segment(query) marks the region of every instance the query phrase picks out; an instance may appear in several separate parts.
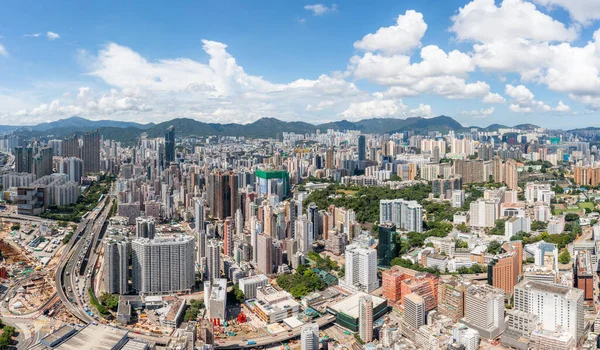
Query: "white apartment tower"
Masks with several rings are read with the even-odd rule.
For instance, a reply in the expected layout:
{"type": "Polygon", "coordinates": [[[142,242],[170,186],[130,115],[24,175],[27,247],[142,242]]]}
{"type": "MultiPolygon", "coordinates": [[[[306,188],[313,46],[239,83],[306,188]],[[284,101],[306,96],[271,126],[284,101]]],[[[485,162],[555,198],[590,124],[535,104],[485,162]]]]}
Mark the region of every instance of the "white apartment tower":
{"type": "Polygon", "coordinates": [[[141,294],[155,294],[170,293],[190,290],[193,286],[195,282],[194,255],[194,242],[193,237],[189,236],[161,238],[154,239],[139,238],[132,241],[132,274],[133,288],[141,294]]]}
{"type": "Polygon", "coordinates": [[[380,223],[391,222],[395,224],[397,228],[406,231],[423,232],[422,210],[422,206],[415,201],[408,201],[401,199],[394,199],[392,200],[380,200],[380,223]]]}
{"type": "Polygon", "coordinates": [[[314,323],[307,323],[302,326],[301,333],[301,350],[319,350],[319,328],[318,324],[314,323]]]}
{"type": "Polygon", "coordinates": [[[104,244],[104,285],[106,292],[113,294],[128,294],[128,277],[129,265],[128,265],[130,250],[130,245],[128,241],[124,239],[108,238],[104,244]]]}
{"type": "Polygon", "coordinates": [[[365,247],[357,243],[346,246],[345,257],[345,285],[349,288],[369,293],[379,287],[379,282],[377,276],[377,250],[365,247]]]}
{"type": "Polygon", "coordinates": [[[583,290],[558,284],[543,282],[523,280],[515,286],[514,293],[514,309],[520,311],[537,316],[537,323],[542,325],[542,328],[549,331],[557,331],[560,324],[562,331],[569,332],[577,342],[584,334],[584,294],[583,290]]]}

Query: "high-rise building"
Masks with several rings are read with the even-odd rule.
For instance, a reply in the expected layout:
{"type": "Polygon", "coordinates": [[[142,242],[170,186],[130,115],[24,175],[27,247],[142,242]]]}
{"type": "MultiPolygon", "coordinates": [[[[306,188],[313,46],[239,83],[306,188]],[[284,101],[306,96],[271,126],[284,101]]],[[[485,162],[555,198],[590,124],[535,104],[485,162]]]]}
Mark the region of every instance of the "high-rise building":
{"type": "Polygon", "coordinates": [[[209,174],[207,181],[207,193],[209,212],[212,217],[223,220],[227,217],[234,215],[239,206],[238,193],[238,175],[232,172],[225,173],[218,171],[209,174]]]}
{"type": "Polygon", "coordinates": [[[193,237],[189,236],[150,239],[144,238],[139,238],[132,241],[132,278],[134,290],[141,294],[155,294],[170,293],[182,291],[189,291],[195,283],[194,252],[194,242],[193,237]]]}
{"type": "Polygon", "coordinates": [[[365,136],[363,135],[359,135],[358,138],[358,161],[361,162],[366,160],[366,147],[365,136]]]}
{"type": "Polygon", "coordinates": [[[220,259],[220,249],[221,245],[220,241],[214,239],[210,239],[207,245],[206,250],[206,281],[212,281],[219,278],[221,274],[220,259]]]}
{"type": "Polygon", "coordinates": [[[128,292],[129,262],[130,244],[127,240],[118,238],[108,238],[104,244],[104,271],[103,275],[104,281],[104,287],[107,293],[118,294],[127,294],[128,292]]]}
{"type": "Polygon", "coordinates": [[[368,247],[364,247],[357,243],[346,246],[345,259],[345,283],[346,287],[359,291],[369,293],[379,287],[379,284],[377,276],[377,251],[368,247]]]}
{"type": "MultiPolygon", "coordinates": [[[[550,331],[557,331],[561,330],[572,335],[577,342],[584,334],[584,292],[578,289],[558,284],[523,280],[516,285],[514,289],[514,310],[518,311],[531,315],[535,315],[535,323],[540,324],[543,329],[550,331]]],[[[510,313],[509,316],[509,324],[511,328],[518,327],[510,313]]]]}
{"type": "Polygon", "coordinates": [[[371,295],[366,295],[359,298],[359,336],[363,342],[368,343],[372,341],[373,337],[373,301],[371,295]]]}
{"type": "Polygon", "coordinates": [[[75,157],[80,158],[82,157],[81,152],[80,144],[77,135],[74,135],[67,137],[63,140],[62,149],[62,156],[65,157],[75,157]]]}
{"type": "Polygon", "coordinates": [[[479,349],[479,333],[475,330],[470,328],[463,324],[457,324],[453,329],[453,340],[458,343],[464,346],[464,350],[475,350],[479,349]]]}
{"type": "Polygon", "coordinates": [[[411,327],[416,330],[420,327],[425,324],[425,302],[423,298],[417,294],[413,293],[404,296],[404,315],[403,320],[411,327]]]}
{"type": "Polygon", "coordinates": [[[175,129],[172,125],[167,128],[165,135],[164,146],[164,157],[163,159],[164,163],[163,168],[166,169],[171,162],[175,161],[175,129]]]}
{"type": "Polygon", "coordinates": [[[467,286],[466,284],[456,278],[449,280],[441,280],[438,289],[438,312],[442,315],[449,317],[455,323],[464,316],[464,299],[467,286]]]}
{"type": "Polygon", "coordinates": [[[32,164],[31,172],[35,173],[38,179],[44,176],[49,175],[53,173],[53,152],[52,148],[47,148],[47,147],[39,150],[38,154],[33,157],[32,164]]]}
{"type": "Polygon", "coordinates": [[[206,309],[206,318],[211,319],[219,319],[224,322],[227,318],[227,309],[226,305],[227,301],[227,279],[223,279],[217,278],[217,279],[206,281],[204,283],[204,302],[206,309]]]}
{"type": "Polygon", "coordinates": [[[301,349],[306,350],[319,350],[319,327],[317,323],[307,323],[302,326],[301,331],[301,349]]]}
{"type": "Polygon", "coordinates": [[[392,222],[398,229],[409,231],[419,232],[419,233],[423,232],[422,206],[415,201],[408,201],[401,199],[394,199],[392,200],[380,200],[380,223],[392,222]]]}
{"type": "Polygon", "coordinates": [[[273,271],[273,238],[264,234],[260,234],[257,239],[257,243],[258,247],[257,252],[257,258],[256,256],[258,270],[266,275],[271,275],[273,271]]]}
{"type": "Polygon", "coordinates": [[[136,223],[136,238],[144,238],[153,239],[155,236],[155,221],[153,217],[138,217],[135,219],[136,223]]]}
{"type": "Polygon", "coordinates": [[[498,206],[496,202],[492,200],[479,199],[470,203],[470,226],[475,227],[479,227],[483,228],[488,227],[494,227],[496,220],[498,217],[498,206]]]}
{"type": "Polygon", "coordinates": [[[583,251],[578,251],[575,258],[574,275],[574,286],[584,292],[584,300],[588,301],[592,301],[594,298],[594,277],[596,273],[594,268],[594,264],[592,261],[592,256],[589,250],[583,251]]]}
{"type": "MultiPolygon", "coordinates": [[[[97,129],[94,131],[86,132],[83,136],[83,145],[81,154],[84,164],[84,169],[85,173],[100,173],[100,135],[97,129]]],[[[74,155],[68,154],[69,157],[74,155]]]]}
{"type": "Polygon", "coordinates": [[[516,285],[522,273],[522,242],[518,241],[513,242],[507,242],[502,247],[502,253],[494,256],[492,260],[488,265],[488,284],[501,289],[507,294],[512,294],[514,286],[516,285]]]}
{"type": "Polygon", "coordinates": [[[504,315],[504,302],[505,294],[503,290],[491,286],[487,284],[472,285],[467,288],[465,295],[465,317],[460,321],[479,332],[480,336],[487,339],[494,339],[504,331],[506,327],[504,315]]]}
{"type": "Polygon", "coordinates": [[[67,174],[70,181],[78,182],[80,185],[82,176],[84,175],[84,164],[82,159],[75,157],[70,157],[66,158],[59,158],[57,166],[57,172],[60,173],[67,174]]]}
{"type": "Polygon", "coordinates": [[[396,232],[396,227],[393,223],[389,222],[382,222],[379,226],[378,231],[379,235],[378,250],[378,266],[391,266],[391,260],[397,257],[398,251],[398,246],[399,242],[397,242],[398,236],[396,232]]]}
{"type": "Polygon", "coordinates": [[[234,246],[233,243],[233,220],[231,217],[227,217],[224,222],[223,225],[223,229],[224,255],[229,257],[233,257],[234,246]]]}
{"type": "Polygon", "coordinates": [[[334,169],[335,165],[334,154],[334,150],[331,148],[330,147],[327,151],[326,156],[326,169],[334,169]]]}

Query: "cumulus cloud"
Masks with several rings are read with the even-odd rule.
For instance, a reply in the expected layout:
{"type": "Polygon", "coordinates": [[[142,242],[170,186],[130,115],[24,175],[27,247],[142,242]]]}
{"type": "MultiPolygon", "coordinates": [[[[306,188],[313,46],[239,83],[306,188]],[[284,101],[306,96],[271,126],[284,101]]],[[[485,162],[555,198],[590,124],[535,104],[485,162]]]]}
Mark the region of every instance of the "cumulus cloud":
{"type": "Polygon", "coordinates": [[[48,31],[46,34],[47,38],[52,41],[60,38],[60,35],[54,32],[48,31]]]}
{"type": "Polygon", "coordinates": [[[535,96],[528,88],[523,85],[515,86],[508,84],[505,88],[505,94],[511,98],[511,103],[508,109],[516,113],[548,112],[566,112],[570,111],[570,107],[566,105],[560,100],[556,108],[551,107],[543,102],[535,100],[535,96]]]}
{"type": "Polygon", "coordinates": [[[567,27],[562,23],[539,11],[534,4],[521,0],[505,0],[497,7],[494,0],[474,0],[458,10],[458,14],[452,17],[453,24],[449,29],[456,34],[458,40],[470,40],[484,43],[515,38],[543,41],[574,41],[578,35],[577,27],[567,27]]]}
{"type": "Polygon", "coordinates": [[[354,43],[354,47],[361,50],[371,52],[379,51],[385,54],[391,54],[406,53],[413,49],[421,46],[421,40],[424,34],[427,29],[427,25],[424,20],[422,14],[413,10],[407,10],[404,15],[399,15],[396,22],[396,25],[388,27],[383,27],[377,30],[377,32],[365,35],[362,39],[354,43]]]}
{"type": "Polygon", "coordinates": [[[555,7],[560,7],[568,11],[572,19],[584,25],[590,25],[595,20],[600,19],[600,2],[596,0],[532,0],[536,3],[550,8],[551,9],[555,7]]]}
{"type": "Polygon", "coordinates": [[[0,44],[0,56],[7,57],[8,57],[8,52],[5,47],[4,45],[0,44]]]}
{"type": "Polygon", "coordinates": [[[485,103],[492,104],[501,104],[506,102],[506,99],[502,96],[499,94],[490,92],[483,98],[483,102],[485,103]]]}
{"type": "Polygon", "coordinates": [[[331,12],[335,12],[337,9],[337,5],[333,4],[329,7],[325,5],[321,4],[314,4],[312,5],[305,5],[304,9],[312,12],[314,16],[321,16],[327,13],[331,12]]]}
{"type": "Polygon", "coordinates": [[[127,116],[128,120],[157,121],[177,117],[184,117],[221,122],[251,122],[265,116],[272,116],[287,120],[325,121],[344,112],[349,116],[372,115],[405,117],[411,115],[430,115],[432,109],[425,104],[412,109],[395,98],[387,98],[392,102],[383,102],[371,93],[361,90],[352,82],[346,80],[347,75],[339,73],[330,75],[324,74],[315,79],[299,79],[284,84],[271,82],[259,76],[248,74],[227,51],[227,46],[222,43],[204,40],[203,47],[209,58],[205,63],[187,58],[173,58],[150,61],[130,48],[110,42],[95,55],[88,55],[82,59],[88,68],[88,75],[94,76],[110,86],[111,90],[107,94],[84,86],[75,93],[67,94],[49,103],[42,103],[34,107],[22,109],[12,115],[27,116],[39,119],[78,115],[93,118],[101,116],[105,118],[127,116]],[[375,110],[369,113],[365,110],[370,106],[376,106],[375,110]]]}
{"type": "Polygon", "coordinates": [[[464,116],[468,116],[472,117],[476,119],[484,119],[488,116],[492,115],[495,111],[495,107],[491,107],[487,109],[464,111],[460,112],[459,115],[464,116]]]}
{"type": "Polygon", "coordinates": [[[341,118],[352,120],[357,120],[365,118],[390,117],[399,117],[399,118],[412,116],[429,117],[432,115],[432,111],[431,106],[422,104],[417,108],[413,109],[409,109],[400,99],[378,99],[380,98],[369,101],[357,103],[351,103],[349,107],[344,111],[338,114],[341,118]]]}

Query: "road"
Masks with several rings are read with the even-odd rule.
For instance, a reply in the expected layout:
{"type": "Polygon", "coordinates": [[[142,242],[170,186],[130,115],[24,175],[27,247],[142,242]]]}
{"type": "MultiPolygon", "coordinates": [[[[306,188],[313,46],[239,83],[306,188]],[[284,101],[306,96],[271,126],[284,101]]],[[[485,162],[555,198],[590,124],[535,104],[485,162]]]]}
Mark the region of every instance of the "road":
{"type": "MultiPolygon", "coordinates": [[[[229,349],[250,348],[269,345],[271,344],[284,342],[300,336],[301,327],[296,327],[289,332],[285,332],[272,336],[268,336],[252,339],[255,343],[248,345],[247,341],[235,340],[223,340],[215,341],[215,348],[229,349]]],[[[331,315],[326,315],[318,318],[314,321],[318,324],[320,329],[327,325],[332,324],[335,320],[335,316],[331,315]]]]}

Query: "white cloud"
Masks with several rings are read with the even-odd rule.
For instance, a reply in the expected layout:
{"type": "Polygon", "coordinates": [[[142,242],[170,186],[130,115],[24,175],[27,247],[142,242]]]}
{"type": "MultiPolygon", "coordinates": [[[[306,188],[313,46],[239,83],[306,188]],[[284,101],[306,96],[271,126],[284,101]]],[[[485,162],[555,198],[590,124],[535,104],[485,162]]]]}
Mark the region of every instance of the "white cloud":
{"type": "Polygon", "coordinates": [[[506,88],[505,92],[507,96],[508,96],[518,103],[521,104],[529,104],[534,99],[534,95],[528,88],[523,85],[516,86],[516,87],[509,84],[504,88],[506,88]]]}
{"type": "Polygon", "coordinates": [[[37,37],[41,36],[41,33],[32,33],[30,34],[25,34],[22,36],[27,37],[37,37]]]}
{"type": "Polygon", "coordinates": [[[485,43],[516,38],[546,42],[555,41],[574,41],[578,35],[578,28],[574,26],[567,28],[564,24],[537,10],[534,4],[521,0],[503,0],[500,6],[496,6],[494,0],[474,0],[458,10],[458,14],[452,17],[453,24],[450,29],[456,35],[459,40],[470,40],[485,43]]]}
{"type": "Polygon", "coordinates": [[[427,25],[424,20],[422,14],[413,10],[407,10],[404,15],[399,15],[394,26],[379,28],[376,33],[371,33],[366,35],[360,40],[354,43],[354,47],[361,50],[371,52],[381,51],[386,54],[391,54],[406,53],[413,49],[421,46],[421,39],[427,29],[427,25]]]}
{"type": "Polygon", "coordinates": [[[48,31],[46,34],[47,38],[52,41],[60,38],[60,35],[54,32],[48,31]]]}
{"type": "Polygon", "coordinates": [[[367,118],[392,117],[402,118],[403,117],[413,116],[430,117],[432,114],[431,106],[422,104],[417,108],[413,109],[409,109],[400,99],[379,99],[377,98],[370,101],[355,103],[351,103],[349,107],[344,111],[338,114],[341,118],[352,120],[357,120],[367,118]]]}
{"type": "Polygon", "coordinates": [[[523,85],[516,86],[506,85],[506,86],[505,94],[512,99],[509,109],[510,110],[517,113],[548,112],[557,112],[561,113],[570,111],[570,107],[566,105],[560,100],[557,106],[553,108],[541,101],[535,100],[535,96],[528,88],[523,85]]]}
{"type": "Polygon", "coordinates": [[[4,45],[0,44],[0,56],[7,57],[8,57],[8,52],[5,47],[4,45]]]}
{"type": "Polygon", "coordinates": [[[595,20],[600,19],[600,2],[596,0],[532,0],[541,5],[546,6],[551,8],[556,7],[561,7],[568,11],[572,19],[585,25],[590,25],[595,20]]]}
{"type": "Polygon", "coordinates": [[[460,112],[459,115],[472,117],[476,119],[484,119],[489,116],[494,114],[495,110],[495,108],[493,107],[489,107],[491,108],[478,110],[464,111],[460,112]]]}
{"type": "Polygon", "coordinates": [[[49,120],[76,114],[90,119],[113,118],[146,122],[163,120],[178,117],[185,117],[214,122],[251,122],[263,117],[276,117],[285,120],[301,120],[309,122],[331,121],[332,117],[345,112],[349,116],[372,115],[389,116],[393,114],[397,117],[431,114],[431,108],[425,104],[412,109],[395,98],[392,104],[387,104],[368,92],[360,90],[355,84],[346,80],[347,75],[339,72],[330,75],[324,74],[315,79],[300,79],[284,84],[271,82],[260,77],[248,74],[227,51],[225,44],[205,40],[202,47],[208,55],[208,62],[201,62],[186,58],[175,58],[150,61],[130,48],[112,43],[108,44],[95,55],[87,55],[80,60],[89,68],[89,75],[96,77],[111,87],[111,91],[103,93],[84,86],[74,93],[65,94],[49,103],[39,103],[10,112],[0,110],[0,117],[18,121],[26,120],[30,123],[41,120],[49,120]],[[371,112],[367,111],[369,104],[377,107],[371,112]]]}
{"type": "Polygon", "coordinates": [[[488,95],[490,88],[487,83],[480,81],[473,83],[466,83],[465,80],[452,76],[439,76],[435,77],[427,77],[422,79],[410,86],[393,86],[378,95],[384,97],[395,97],[393,98],[416,96],[426,94],[437,95],[445,97],[449,99],[459,99],[482,98],[488,95]]]}
{"type": "Polygon", "coordinates": [[[409,56],[404,55],[384,56],[370,53],[366,53],[363,57],[355,56],[351,58],[349,68],[356,78],[369,80],[380,85],[409,85],[414,84],[424,77],[432,77],[446,75],[465,77],[476,68],[468,55],[456,50],[446,53],[438,47],[434,45],[423,47],[420,54],[422,60],[418,63],[411,64],[409,56]]]}
{"type": "Polygon", "coordinates": [[[331,12],[335,12],[337,9],[337,5],[333,4],[329,7],[325,5],[321,4],[314,4],[312,5],[305,5],[304,9],[312,12],[314,16],[321,16],[327,13],[331,12]]]}
{"type": "Polygon", "coordinates": [[[494,93],[490,92],[483,98],[483,102],[485,103],[492,104],[501,104],[506,102],[506,100],[504,97],[497,93],[494,93]]]}

